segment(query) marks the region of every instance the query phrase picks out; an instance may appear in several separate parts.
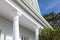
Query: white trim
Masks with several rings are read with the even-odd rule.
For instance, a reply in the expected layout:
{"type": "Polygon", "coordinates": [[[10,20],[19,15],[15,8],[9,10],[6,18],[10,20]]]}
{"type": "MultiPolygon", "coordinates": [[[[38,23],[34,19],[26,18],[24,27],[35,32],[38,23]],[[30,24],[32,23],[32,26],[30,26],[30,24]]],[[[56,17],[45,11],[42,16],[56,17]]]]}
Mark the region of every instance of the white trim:
{"type": "Polygon", "coordinates": [[[38,10],[41,16],[41,12],[39,7],[38,0],[36,0],[37,4],[38,10]]]}
{"type": "MultiPolygon", "coordinates": [[[[28,8],[22,3],[22,1],[24,2],[23,0],[21,1],[21,0],[20,0],[20,5],[23,6],[24,8],[27,9],[28,12],[30,12],[39,21],[44,25],[44,27],[50,27],[51,29],[53,29],[50,24],[50,26],[48,22],[42,16],[42,15],[39,14],[39,12],[35,8],[33,8],[33,6],[28,4],[26,1],[25,3],[27,3],[26,5],[31,9],[31,10],[28,10],[28,8]],[[35,14],[37,14],[35,15],[33,14],[33,11],[35,14]],[[36,16],[36,15],[38,15],[36,16]],[[42,19],[40,20],[40,19],[42,19]],[[22,4],[22,5],[21,4],[22,4]],[[25,7],[24,6],[25,6],[25,7]],[[32,11],[31,11],[32,10],[32,11]]],[[[21,10],[18,8],[14,4],[13,5],[11,1],[5,0],[8,3],[12,6],[18,11],[20,12],[21,10]]],[[[24,15],[27,16],[26,14],[22,14],[24,15]]],[[[37,24],[39,24],[38,22],[37,24]]],[[[33,21],[32,22],[33,22],[33,21]]]]}
{"type": "MultiPolygon", "coordinates": [[[[18,11],[22,14],[24,15],[30,20],[37,25],[43,29],[43,27],[42,27],[32,19],[26,15],[26,14],[21,11],[23,10],[21,10],[9,1],[8,0],[4,0],[8,3],[18,11]]],[[[20,15],[20,14],[19,13],[19,15],[20,15]]]]}

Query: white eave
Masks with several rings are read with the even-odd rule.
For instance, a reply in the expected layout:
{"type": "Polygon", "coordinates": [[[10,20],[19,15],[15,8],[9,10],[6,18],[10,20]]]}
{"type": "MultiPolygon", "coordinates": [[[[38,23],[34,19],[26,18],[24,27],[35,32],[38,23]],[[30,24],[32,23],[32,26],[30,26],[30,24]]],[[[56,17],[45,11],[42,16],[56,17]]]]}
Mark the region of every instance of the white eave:
{"type": "MultiPolygon", "coordinates": [[[[24,11],[27,12],[28,15],[30,15],[33,19],[35,19],[39,24],[41,24],[42,26],[44,26],[44,27],[49,27],[52,28],[47,21],[40,14],[32,5],[28,3],[27,1],[21,0],[20,1],[17,1],[17,0],[10,0],[10,2],[16,6],[19,9],[21,7],[24,11]],[[18,5],[16,6],[16,5],[18,5]],[[18,7],[17,6],[18,6],[18,7]]],[[[7,1],[7,0],[6,1],[7,1]]]]}

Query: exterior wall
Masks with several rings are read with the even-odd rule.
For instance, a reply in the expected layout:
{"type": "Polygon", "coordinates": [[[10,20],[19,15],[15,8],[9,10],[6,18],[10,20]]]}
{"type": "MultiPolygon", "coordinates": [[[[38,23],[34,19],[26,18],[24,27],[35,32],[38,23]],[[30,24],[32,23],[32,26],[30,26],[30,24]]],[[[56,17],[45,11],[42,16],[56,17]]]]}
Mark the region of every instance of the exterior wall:
{"type": "MultiPolygon", "coordinates": [[[[13,27],[12,22],[9,21],[0,17],[0,24],[1,36],[1,40],[5,40],[3,39],[8,40],[12,40],[13,39],[12,34],[13,36],[13,29],[12,25],[13,27]]],[[[25,28],[20,26],[20,33],[21,35],[19,36],[27,37],[28,39],[29,40],[35,40],[35,36],[34,32],[31,31],[25,28]]]]}

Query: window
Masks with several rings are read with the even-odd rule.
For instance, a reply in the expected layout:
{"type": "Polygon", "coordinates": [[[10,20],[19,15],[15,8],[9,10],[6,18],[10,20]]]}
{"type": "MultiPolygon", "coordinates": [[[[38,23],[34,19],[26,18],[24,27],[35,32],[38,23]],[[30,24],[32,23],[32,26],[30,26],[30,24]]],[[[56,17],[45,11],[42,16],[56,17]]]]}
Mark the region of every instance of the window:
{"type": "Polygon", "coordinates": [[[23,37],[22,35],[21,39],[24,40],[28,40],[28,37],[23,37]]]}

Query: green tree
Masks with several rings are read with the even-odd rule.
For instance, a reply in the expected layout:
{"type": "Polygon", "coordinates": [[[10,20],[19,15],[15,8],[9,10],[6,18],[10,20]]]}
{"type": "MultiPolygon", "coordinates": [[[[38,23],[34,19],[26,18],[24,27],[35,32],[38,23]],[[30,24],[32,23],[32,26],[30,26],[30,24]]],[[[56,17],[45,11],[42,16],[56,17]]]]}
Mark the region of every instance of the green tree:
{"type": "Polygon", "coordinates": [[[55,27],[54,30],[49,29],[51,28],[46,28],[41,31],[39,37],[41,38],[38,40],[60,40],[60,28],[55,27]]]}
{"type": "Polygon", "coordinates": [[[44,14],[43,16],[51,25],[52,26],[60,27],[60,12],[58,13],[57,13],[52,12],[48,14],[44,14]]]}

